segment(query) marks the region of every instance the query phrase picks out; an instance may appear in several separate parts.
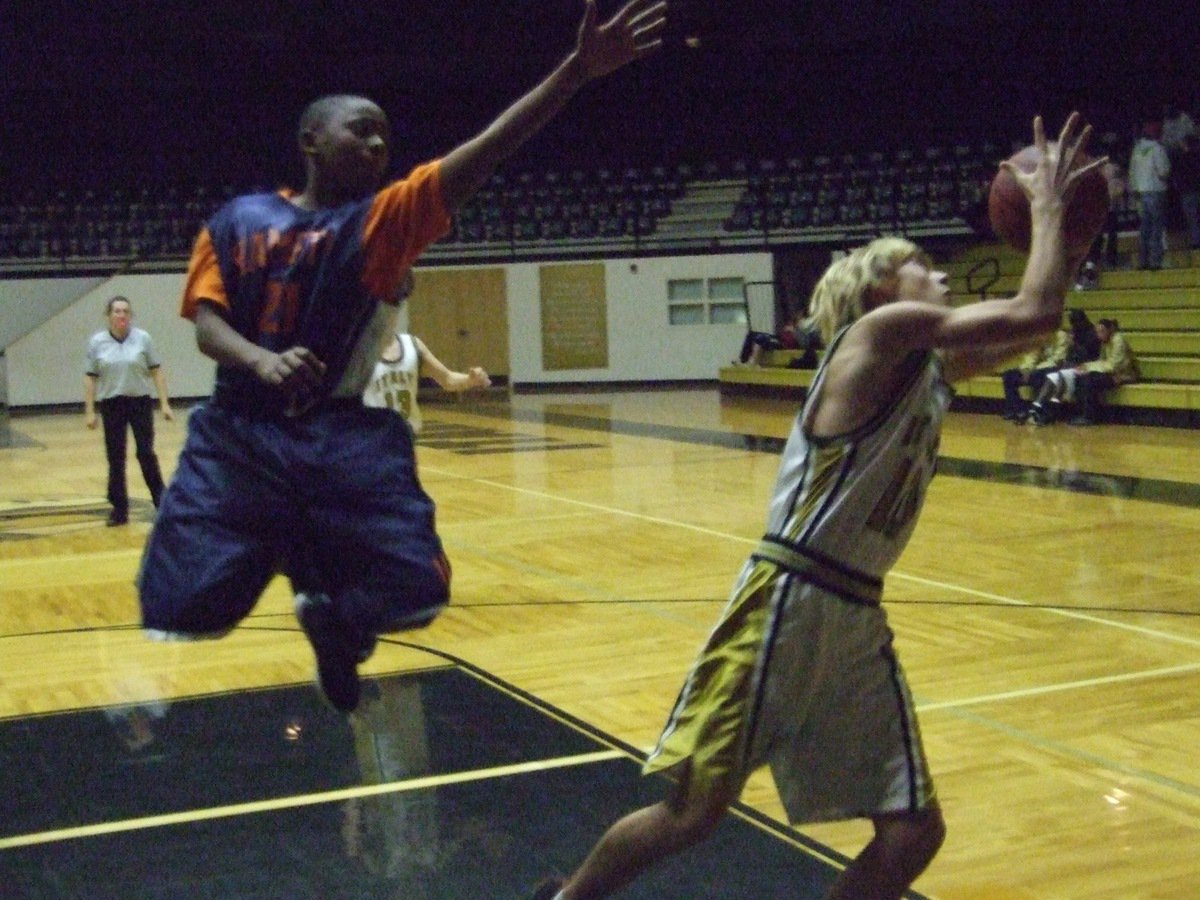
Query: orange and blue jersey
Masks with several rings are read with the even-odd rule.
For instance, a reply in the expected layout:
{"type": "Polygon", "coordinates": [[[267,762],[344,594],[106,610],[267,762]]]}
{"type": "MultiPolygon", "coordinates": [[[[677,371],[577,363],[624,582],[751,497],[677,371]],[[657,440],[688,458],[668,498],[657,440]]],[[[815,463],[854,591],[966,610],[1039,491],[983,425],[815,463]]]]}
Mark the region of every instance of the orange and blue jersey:
{"type": "MultiPolygon", "coordinates": [[[[217,305],[240,336],[276,354],[296,346],[306,347],[327,365],[324,394],[340,383],[379,304],[395,304],[400,279],[426,247],[447,232],[451,222],[440,192],[440,161],[418,166],[404,179],[393,183],[371,196],[335,208],[312,210],[300,209],[284,193],[264,193],[237,197],[214,214],[198,236],[189,265],[181,313],[192,320],[201,301],[217,305]]],[[[261,383],[252,372],[219,365],[214,397],[251,408],[278,408],[281,396],[261,383]]]]}

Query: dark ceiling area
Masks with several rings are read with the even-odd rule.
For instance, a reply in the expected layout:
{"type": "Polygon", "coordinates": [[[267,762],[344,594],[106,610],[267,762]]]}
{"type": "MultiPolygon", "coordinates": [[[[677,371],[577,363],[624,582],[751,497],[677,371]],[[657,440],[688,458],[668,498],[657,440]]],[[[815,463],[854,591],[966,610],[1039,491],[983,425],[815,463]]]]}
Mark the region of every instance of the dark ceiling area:
{"type": "MultiPolygon", "coordinates": [[[[0,150],[7,188],[193,182],[245,185],[296,182],[300,173],[293,136],[296,119],[306,102],[326,92],[360,92],[378,101],[393,119],[397,169],[436,155],[473,134],[568,53],[583,7],[582,0],[384,0],[371,3],[265,0],[230,2],[14,0],[0,10],[0,47],[5,79],[0,150]]],[[[590,87],[510,165],[558,167],[791,156],[825,150],[872,149],[1025,136],[1032,114],[1043,112],[1055,127],[1069,109],[1080,108],[1104,130],[1126,131],[1148,109],[1174,99],[1194,108],[1200,91],[1197,15],[1150,3],[947,2],[870,2],[866,0],[672,0],[665,46],[657,55],[590,87]]],[[[601,15],[611,15],[619,4],[600,0],[601,15]]]]}

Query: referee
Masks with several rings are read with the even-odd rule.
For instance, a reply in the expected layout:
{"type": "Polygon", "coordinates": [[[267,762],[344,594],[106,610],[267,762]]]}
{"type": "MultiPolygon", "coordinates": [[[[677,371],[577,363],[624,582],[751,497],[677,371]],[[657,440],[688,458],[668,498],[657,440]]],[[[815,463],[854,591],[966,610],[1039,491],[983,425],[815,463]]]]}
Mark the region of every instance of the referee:
{"type": "Polygon", "coordinates": [[[158,460],[153,447],[154,438],[152,384],[157,393],[164,418],[169,421],[174,418],[169,402],[165,378],[153,341],[146,331],[132,326],[132,307],[127,297],[115,296],[105,305],[108,327],[93,334],[88,343],[84,385],[85,423],[90,430],[97,426],[97,407],[103,424],[108,471],[107,497],[112,506],[106,525],[117,526],[128,523],[129,504],[125,473],[127,427],[133,431],[137,459],[155,507],[159,505],[164,485],[158,460]]]}

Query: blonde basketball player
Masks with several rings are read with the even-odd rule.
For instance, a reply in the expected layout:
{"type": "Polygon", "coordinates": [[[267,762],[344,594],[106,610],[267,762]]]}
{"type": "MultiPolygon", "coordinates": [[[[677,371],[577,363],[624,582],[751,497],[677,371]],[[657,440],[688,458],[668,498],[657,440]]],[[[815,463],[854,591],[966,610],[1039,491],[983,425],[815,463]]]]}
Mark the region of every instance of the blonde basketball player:
{"type": "Polygon", "coordinates": [[[572,877],[542,884],[536,898],[594,898],[607,896],[665,857],[708,837],[756,768],[769,764],[789,819],[795,824],[864,817],[874,824],[874,837],[836,880],[828,896],[839,898],[899,898],[932,860],[944,838],[945,826],[929,772],[911,698],[881,603],[883,579],[913,531],[936,460],[941,425],[954,381],[986,370],[1053,333],[1062,319],[1064,298],[1083,255],[1069,259],[1061,223],[1080,176],[1103,160],[1082,167],[1077,158],[1091,131],[1072,114],[1056,146],[1047,143],[1040,118],[1034,121],[1034,138],[1044,157],[1032,174],[1012,170],[1031,202],[1034,240],[1018,295],[954,309],[947,302],[946,278],[911,241],[883,237],[831,264],[814,291],[810,311],[829,349],[785,447],[764,538],[745,565],[729,602],[694,665],[645,770],[673,775],[674,786],[667,799],[626,816],[611,827],[572,877]]]}

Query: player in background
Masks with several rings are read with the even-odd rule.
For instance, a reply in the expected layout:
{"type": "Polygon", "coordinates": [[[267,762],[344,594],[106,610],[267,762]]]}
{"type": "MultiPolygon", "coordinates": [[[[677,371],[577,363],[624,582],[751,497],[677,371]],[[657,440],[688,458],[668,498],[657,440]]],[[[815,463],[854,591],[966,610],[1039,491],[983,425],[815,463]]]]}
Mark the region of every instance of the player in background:
{"type": "Polygon", "coordinates": [[[248,615],[275,574],[287,575],[297,596],[296,614],[316,654],[319,684],[332,706],[349,712],[359,703],[358,663],[371,651],[377,634],[427,625],[449,601],[450,569],[435,529],[433,505],[416,476],[410,428],[389,410],[365,408],[361,396],[386,338],[395,332],[397,288],[423,249],[448,231],[452,213],[482,187],[497,167],[551,120],[583,88],[660,46],[666,3],[632,0],[606,23],[599,22],[594,0],[588,0],[574,47],[558,67],[478,134],[439,159],[417,167],[404,179],[385,185],[391,137],[387,116],[372,100],[348,95],[325,96],[308,105],[300,120],[297,139],[307,169],[301,194],[257,194],[234,199],[211,216],[197,239],[188,270],[181,312],[194,321],[198,347],[218,363],[213,396],[191,414],[186,442],[143,556],[138,582],[143,626],[152,637],[186,639],[223,636],[248,615]]]}
{"type": "Polygon", "coordinates": [[[1063,232],[1064,213],[1082,176],[1105,160],[1082,167],[1077,159],[1091,132],[1072,114],[1055,149],[1048,146],[1040,118],[1034,121],[1034,141],[1044,155],[1028,175],[1006,164],[1032,203],[1032,247],[1016,297],[951,307],[945,278],[915,244],[900,238],[881,238],[830,265],[815,289],[809,309],[828,349],[787,443],[769,509],[767,533],[746,563],[724,611],[688,676],[645,772],[668,772],[674,783],[666,799],[621,818],[604,834],[574,875],[539,886],[537,900],[608,897],[657,862],[704,839],[714,830],[754,770],[768,764],[792,824],[866,817],[872,819],[875,836],[835,881],[828,896],[850,900],[900,898],[933,858],[946,832],[919,732],[914,707],[881,603],[883,577],[899,557],[915,526],[936,462],[942,419],[951,399],[950,383],[983,372],[1051,335],[1062,321],[1064,299],[1087,249],[1068,251],[1063,232]]]}
{"type": "MultiPolygon", "coordinates": [[[[417,399],[421,375],[431,376],[444,391],[460,392],[472,389],[490,387],[491,381],[486,371],[478,366],[470,367],[467,372],[452,371],[434,355],[417,336],[405,333],[396,333],[383,351],[374,369],[363,395],[363,403],[370,407],[388,408],[401,414],[408,422],[414,434],[420,433],[423,421],[417,399]]],[[[400,301],[406,300],[413,288],[412,272],[406,275],[399,292],[400,301]]]]}

